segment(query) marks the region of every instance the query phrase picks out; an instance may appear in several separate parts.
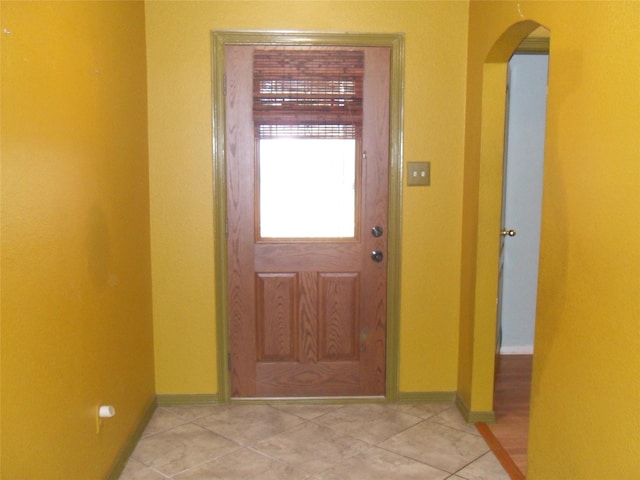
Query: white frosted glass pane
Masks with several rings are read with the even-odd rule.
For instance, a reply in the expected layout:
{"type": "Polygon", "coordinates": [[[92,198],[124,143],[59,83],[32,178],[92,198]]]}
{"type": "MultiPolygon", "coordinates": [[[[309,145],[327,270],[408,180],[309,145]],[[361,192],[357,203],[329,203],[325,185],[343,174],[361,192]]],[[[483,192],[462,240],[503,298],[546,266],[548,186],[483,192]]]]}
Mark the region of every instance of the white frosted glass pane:
{"type": "Polygon", "coordinates": [[[356,170],[355,155],[356,145],[355,140],[313,139],[264,139],[260,141],[259,162],[260,194],[260,238],[353,238],[355,231],[355,174],[356,170]]]}

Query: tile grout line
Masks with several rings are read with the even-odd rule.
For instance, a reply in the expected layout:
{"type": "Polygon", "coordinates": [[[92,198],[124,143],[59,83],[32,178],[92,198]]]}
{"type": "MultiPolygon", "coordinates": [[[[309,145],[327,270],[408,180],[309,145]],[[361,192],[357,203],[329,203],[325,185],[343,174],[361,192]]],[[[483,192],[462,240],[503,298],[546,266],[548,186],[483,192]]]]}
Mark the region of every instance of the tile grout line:
{"type": "MultiPolygon", "coordinates": [[[[482,454],[454,472],[450,472],[441,468],[404,454],[388,449],[380,444],[396,436],[422,424],[428,423],[437,415],[433,415],[425,419],[391,436],[375,445],[379,448],[384,450],[390,453],[421,464],[440,471],[448,475],[445,479],[451,478],[466,467],[491,451],[488,447],[486,452],[482,453],[482,454]]],[[[475,435],[453,427],[434,421],[432,423],[466,434],[473,436],[475,435]]]]}
{"type": "Polygon", "coordinates": [[[452,475],[460,476],[463,478],[467,478],[460,475],[459,474],[460,472],[490,453],[492,453],[490,448],[487,447],[487,451],[481,454],[476,458],[470,461],[465,465],[460,468],[451,474],[452,475]]]}
{"type": "MultiPolygon", "coordinates": [[[[192,465],[185,469],[180,471],[173,474],[167,478],[173,479],[182,474],[206,464],[217,460],[222,458],[244,448],[243,446],[238,444],[238,448],[235,449],[229,452],[224,453],[218,456],[215,456],[208,459],[199,463],[192,465]]],[[[236,443],[238,442],[233,442],[236,443]]]]}

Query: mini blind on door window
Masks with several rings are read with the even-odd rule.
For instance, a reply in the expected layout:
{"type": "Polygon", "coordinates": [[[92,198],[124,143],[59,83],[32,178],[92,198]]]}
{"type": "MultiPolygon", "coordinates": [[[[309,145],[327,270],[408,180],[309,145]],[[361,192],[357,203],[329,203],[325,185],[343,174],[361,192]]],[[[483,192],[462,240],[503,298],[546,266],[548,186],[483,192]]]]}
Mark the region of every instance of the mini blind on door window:
{"type": "Polygon", "coordinates": [[[261,139],[286,137],[298,138],[353,139],[361,137],[362,127],[363,99],[364,52],[342,49],[255,49],[253,71],[253,115],[256,137],[261,139]]]}

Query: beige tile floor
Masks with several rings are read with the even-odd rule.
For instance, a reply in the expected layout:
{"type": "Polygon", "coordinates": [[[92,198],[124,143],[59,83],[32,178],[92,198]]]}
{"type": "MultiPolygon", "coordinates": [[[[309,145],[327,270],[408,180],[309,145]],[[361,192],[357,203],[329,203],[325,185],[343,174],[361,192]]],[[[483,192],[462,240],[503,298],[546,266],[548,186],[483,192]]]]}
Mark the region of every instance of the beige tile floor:
{"type": "Polygon", "coordinates": [[[163,479],[196,480],[376,480],[380,479],[433,480],[509,480],[508,476],[473,425],[467,425],[453,404],[378,404],[372,403],[335,405],[226,405],[161,407],[157,409],[127,464],[120,480],[159,480],[163,479]]]}

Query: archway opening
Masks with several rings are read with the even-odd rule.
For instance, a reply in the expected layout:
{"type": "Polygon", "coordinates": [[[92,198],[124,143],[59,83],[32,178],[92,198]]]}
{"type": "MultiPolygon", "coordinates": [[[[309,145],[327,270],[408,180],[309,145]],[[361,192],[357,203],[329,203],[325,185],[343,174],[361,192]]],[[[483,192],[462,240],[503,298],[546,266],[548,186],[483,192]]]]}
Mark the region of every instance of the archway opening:
{"type": "MultiPolygon", "coordinates": [[[[505,168],[507,157],[507,140],[509,63],[515,54],[548,54],[550,34],[546,28],[533,21],[522,21],[506,30],[495,43],[487,56],[483,69],[480,168],[478,192],[478,213],[474,331],[483,336],[475,341],[477,356],[473,363],[482,362],[492,368],[474,368],[474,381],[486,387],[482,392],[489,397],[497,423],[496,427],[501,424],[501,412],[504,406],[495,404],[498,391],[493,389],[500,344],[500,331],[499,324],[501,299],[500,284],[503,262],[503,249],[505,237],[502,233],[511,231],[511,227],[504,224],[505,203],[507,199],[505,186],[505,168]],[[492,335],[494,342],[490,341],[485,335],[492,335]]],[[[505,449],[510,454],[501,460],[513,478],[523,478],[526,470],[526,452],[528,432],[528,409],[530,393],[531,361],[517,380],[522,391],[518,399],[520,412],[525,407],[525,414],[519,418],[517,440],[513,446],[505,449]],[[516,456],[515,452],[523,450],[525,455],[516,456]]],[[[540,150],[544,153],[544,133],[540,150]]],[[[543,123],[546,109],[543,104],[543,123]]],[[[541,171],[538,181],[542,184],[541,171]]],[[[537,285],[537,269],[535,281],[537,285]]]]}

